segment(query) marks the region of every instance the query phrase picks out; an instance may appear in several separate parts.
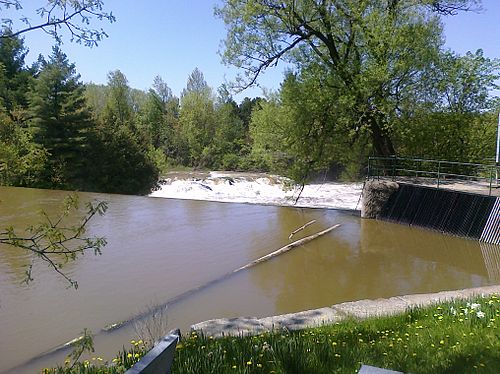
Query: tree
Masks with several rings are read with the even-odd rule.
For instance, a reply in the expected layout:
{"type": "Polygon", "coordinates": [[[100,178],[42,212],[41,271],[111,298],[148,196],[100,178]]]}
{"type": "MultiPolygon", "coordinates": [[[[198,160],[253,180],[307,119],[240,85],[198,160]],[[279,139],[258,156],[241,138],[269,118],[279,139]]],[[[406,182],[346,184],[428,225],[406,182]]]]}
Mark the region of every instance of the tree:
{"type": "Polygon", "coordinates": [[[80,77],[76,72],[75,65],[69,62],[66,56],[59,47],[55,46],[48,62],[44,62],[40,73],[30,94],[30,110],[32,114],[31,124],[35,131],[35,140],[45,148],[49,154],[48,167],[46,180],[50,182],[49,186],[72,188],[78,188],[82,185],[82,181],[85,177],[82,173],[82,169],[88,144],[88,132],[92,124],[90,114],[86,106],[83,84],[79,81],[80,77]]]}
{"type": "Polygon", "coordinates": [[[14,116],[13,112],[27,107],[27,94],[32,77],[32,71],[26,68],[24,61],[28,51],[24,44],[23,38],[15,37],[5,39],[0,39],[0,105],[4,106],[9,115],[14,116]]]}
{"type": "Polygon", "coordinates": [[[1,27],[9,31],[0,34],[0,39],[10,39],[32,31],[41,30],[47,34],[60,44],[64,33],[69,34],[70,40],[90,47],[97,46],[103,37],[108,36],[103,29],[92,28],[90,24],[96,21],[108,20],[111,24],[116,19],[111,12],[106,12],[103,7],[104,3],[102,0],[47,0],[45,6],[41,5],[37,6],[32,4],[26,5],[26,2],[21,0],[2,0],[0,3],[0,12],[6,12],[8,16],[1,19],[1,27]],[[39,16],[40,22],[31,23],[35,16],[39,16]],[[24,15],[24,6],[30,13],[24,15]]]}
{"type": "Polygon", "coordinates": [[[137,139],[130,129],[126,127],[113,128],[102,124],[91,133],[86,169],[88,174],[86,190],[112,193],[135,194],[148,194],[158,185],[158,170],[157,166],[148,153],[148,146],[137,139]]]}
{"type": "Polygon", "coordinates": [[[34,142],[32,134],[26,127],[22,127],[6,114],[0,111],[0,185],[33,187],[43,185],[43,171],[45,170],[48,156],[47,151],[42,147],[34,142]]]}
{"type": "Polygon", "coordinates": [[[197,167],[202,166],[206,166],[210,162],[207,157],[215,132],[215,102],[211,88],[207,84],[201,72],[196,68],[191,74],[188,79],[187,86],[183,91],[181,98],[181,106],[179,116],[179,126],[181,135],[185,140],[189,148],[190,160],[190,164],[197,167]]]}
{"type": "MultiPolygon", "coordinates": [[[[328,119],[329,134],[323,130],[315,136],[331,136],[333,129],[343,130],[345,136],[354,138],[368,134],[376,154],[386,156],[395,154],[392,124],[393,119],[398,116],[400,102],[413,92],[423,71],[438,59],[442,42],[442,32],[438,14],[450,14],[460,10],[468,10],[475,2],[462,0],[436,1],[393,0],[389,1],[335,0],[318,1],[301,0],[270,1],[266,0],[246,1],[227,0],[215,11],[225,22],[227,30],[223,60],[242,69],[245,73],[238,82],[241,89],[254,84],[263,71],[283,60],[291,64],[299,81],[316,80],[320,86],[314,95],[328,96],[328,105],[335,114],[328,119]]],[[[318,148],[331,143],[327,141],[317,141],[318,148]]],[[[318,150],[315,154],[319,156],[325,153],[318,150]]]]}
{"type": "Polygon", "coordinates": [[[441,54],[439,61],[429,72],[421,76],[420,85],[412,100],[401,105],[397,135],[400,153],[408,155],[423,156],[430,158],[454,160],[464,162],[484,162],[487,157],[494,154],[492,145],[488,145],[494,138],[495,121],[490,118],[495,108],[495,100],[491,99],[489,92],[497,88],[496,81],[499,77],[500,60],[485,58],[480,49],[474,53],[469,52],[463,57],[448,51],[441,54]]]}
{"type": "Polygon", "coordinates": [[[211,93],[211,90],[204,78],[203,73],[196,67],[189,76],[187,82],[186,88],[183,91],[181,97],[191,92],[195,92],[199,94],[207,94],[211,93]]]}
{"type": "Polygon", "coordinates": [[[108,73],[108,88],[106,104],[103,113],[103,121],[107,124],[117,127],[122,126],[132,126],[132,103],[131,90],[128,85],[128,81],[125,75],[120,70],[116,70],[108,73]]]}

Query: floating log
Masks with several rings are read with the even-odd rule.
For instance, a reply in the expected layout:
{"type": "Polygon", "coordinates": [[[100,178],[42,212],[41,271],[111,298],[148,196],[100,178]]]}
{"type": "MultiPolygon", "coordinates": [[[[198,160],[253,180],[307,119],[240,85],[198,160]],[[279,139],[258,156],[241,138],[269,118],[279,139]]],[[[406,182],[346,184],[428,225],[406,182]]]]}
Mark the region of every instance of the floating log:
{"type": "Polygon", "coordinates": [[[340,223],[330,227],[324,230],[317,233],[293,242],[273,252],[260,258],[249,263],[244,266],[237,269],[232,272],[233,274],[242,270],[247,269],[270,259],[286,252],[296,247],[304,244],[319,237],[328,233],[336,228],[340,226],[340,223]]]}
{"type": "Polygon", "coordinates": [[[303,230],[310,225],[314,224],[316,221],[317,220],[313,220],[309,222],[308,222],[302,226],[292,232],[289,237],[289,240],[291,240],[294,235],[299,232],[303,230]]]}

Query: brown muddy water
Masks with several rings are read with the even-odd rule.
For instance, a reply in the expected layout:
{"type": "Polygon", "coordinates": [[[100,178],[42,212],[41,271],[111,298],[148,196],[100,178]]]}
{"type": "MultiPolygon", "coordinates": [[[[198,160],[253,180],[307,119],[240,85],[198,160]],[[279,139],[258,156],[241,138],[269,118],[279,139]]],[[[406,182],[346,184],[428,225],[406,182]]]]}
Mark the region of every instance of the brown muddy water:
{"type": "MultiPolygon", "coordinates": [[[[109,359],[136,334],[131,324],[111,332],[101,331],[106,325],[130,319],[144,312],[149,306],[162,304],[182,293],[218,278],[239,267],[288,243],[291,231],[313,219],[318,220],[301,234],[311,234],[337,223],[343,225],[325,236],[267,262],[216,283],[168,306],[168,327],[186,329],[190,324],[217,317],[253,316],[260,317],[321,307],[345,301],[480,286],[499,283],[498,248],[421,229],[383,222],[361,220],[356,214],[334,210],[281,207],[99,194],[79,193],[81,201],[99,199],[109,202],[109,209],[105,216],[96,218],[90,225],[90,234],[107,237],[108,243],[100,257],[88,254],[67,265],[64,270],[80,283],[78,290],[68,289],[64,280],[45,265],[35,261],[34,282],[27,286],[21,283],[30,258],[23,250],[0,246],[0,372],[31,373],[63,361],[67,351],[43,355],[77,336],[85,327],[95,333],[96,355],[109,359]]],[[[41,209],[55,215],[68,192],[47,190],[0,187],[0,229],[11,225],[20,229],[37,221],[37,212],[41,209]]]]}

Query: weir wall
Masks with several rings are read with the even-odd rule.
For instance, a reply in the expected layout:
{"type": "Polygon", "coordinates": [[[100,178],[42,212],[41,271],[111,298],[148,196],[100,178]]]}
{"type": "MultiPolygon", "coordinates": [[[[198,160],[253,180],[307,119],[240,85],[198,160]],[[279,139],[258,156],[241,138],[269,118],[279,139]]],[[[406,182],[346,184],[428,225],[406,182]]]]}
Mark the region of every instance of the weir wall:
{"type": "Polygon", "coordinates": [[[369,214],[365,214],[364,218],[374,218],[398,223],[423,227],[450,234],[500,245],[500,198],[498,197],[455,191],[402,183],[398,183],[398,187],[394,188],[395,182],[370,181],[365,184],[363,195],[363,207],[370,207],[369,214]],[[380,190],[391,191],[385,194],[384,199],[380,200],[380,190]]]}

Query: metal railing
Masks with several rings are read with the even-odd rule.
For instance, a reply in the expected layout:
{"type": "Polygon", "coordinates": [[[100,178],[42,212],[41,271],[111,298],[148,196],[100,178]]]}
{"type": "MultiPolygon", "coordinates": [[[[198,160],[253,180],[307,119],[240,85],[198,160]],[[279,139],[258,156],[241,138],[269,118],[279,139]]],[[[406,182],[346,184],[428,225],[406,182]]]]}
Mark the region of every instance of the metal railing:
{"type": "Polygon", "coordinates": [[[434,184],[439,188],[445,185],[460,182],[465,182],[480,187],[487,188],[490,196],[492,193],[492,188],[499,188],[500,165],[491,164],[469,163],[465,163],[441,160],[401,157],[393,156],[391,157],[369,157],[368,163],[367,176],[368,179],[377,178],[389,178],[394,180],[399,179],[408,180],[415,183],[429,183],[434,184]]]}

